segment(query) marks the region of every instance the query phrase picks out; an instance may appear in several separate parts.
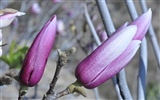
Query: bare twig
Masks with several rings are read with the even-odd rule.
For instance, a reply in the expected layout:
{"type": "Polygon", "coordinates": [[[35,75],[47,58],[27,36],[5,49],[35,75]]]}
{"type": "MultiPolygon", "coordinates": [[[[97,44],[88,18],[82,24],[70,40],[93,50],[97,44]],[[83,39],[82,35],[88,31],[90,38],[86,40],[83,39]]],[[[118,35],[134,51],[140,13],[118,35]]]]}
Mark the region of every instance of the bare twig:
{"type": "MultiPolygon", "coordinates": [[[[155,33],[154,28],[153,30],[152,22],[149,27],[149,28],[148,32],[150,36],[149,37],[151,41],[155,55],[158,63],[158,67],[160,68],[160,58],[159,53],[160,55],[160,50],[157,39],[155,33]]],[[[145,12],[148,10],[146,3],[146,1],[144,0],[140,0],[141,7],[144,13],[145,12]]]]}
{"type": "Polygon", "coordinates": [[[92,22],[89,16],[86,5],[84,5],[85,9],[85,13],[84,14],[87,22],[90,28],[91,32],[93,36],[96,41],[97,45],[101,45],[101,42],[97,34],[92,22]]]}
{"type": "Polygon", "coordinates": [[[2,47],[8,44],[3,44],[1,45],[0,46],[1,47],[2,47]]]}
{"type": "Polygon", "coordinates": [[[106,31],[109,36],[113,35],[112,34],[115,30],[111,17],[107,6],[105,0],[96,0],[97,5],[101,16],[102,21],[104,25],[106,31]]]}
{"type": "Polygon", "coordinates": [[[28,87],[21,84],[20,83],[19,95],[18,100],[23,100],[24,97],[28,90],[28,87]]]}
{"type": "Polygon", "coordinates": [[[138,90],[138,94],[137,92],[138,98],[139,100],[142,99],[146,99],[146,83],[147,71],[147,67],[148,61],[147,63],[148,58],[147,51],[147,43],[146,38],[144,38],[141,45],[140,50],[140,63],[139,68],[138,83],[138,88],[137,86],[138,90]]]}
{"type": "MultiPolygon", "coordinates": [[[[4,76],[0,78],[0,86],[5,85],[10,85],[13,81],[14,78],[17,82],[19,82],[18,75],[17,71],[14,69],[10,69],[7,73],[6,72],[4,76]]],[[[25,86],[19,83],[20,84],[19,95],[18,100],[22,100],[25,94],[27,93],[28,87],[25,86]]]]}
{"type": "Polygon", "coordinates": [[[51,84],[50,82],[50,87],[46,94],[44,95],[43,100],[49,100],[55,98],[56,95],[54,91],[55,86],[59,77],[60,72],[62,67],[67,63],[68,57],[76,51],[76,48],[74,47],[69,50],[64,52],[63,52],[59,49],[57,50],[58,52],[59,57],[57,63],[57,65],[54,77],[53,78],[51,84]]]}
{"type": "Polygon", "coordinates": [[[5,85],[10,85],[12,83],[13,79],[17,74],[14,69],[10,69],[7,73],[4,73],[6,74],[1,77],[0,78],[0,86],[5,85]]]}
{"type": "MultiPolygon", "coordinates": [[[[81,33],[79,33],[71,40],[66,43],[66,42],[62,44],[61,48],[60,49],[72,48],[70,47],[75,46],[73,45],[77,43],[76,42],[80,39],[81,39],[81,38],[83,35],[82,31],[81,33]],[[66,46],[66,44],[67,44],[67,45],[66,46]]],[[[52,58],[55,58],[56,54],[56,52],[53,52],[51,55],[52,58]]]]}
{"type": "Polygon", "coordinates": [[[66,95],[72,94],[72,93],[76,92],[80,94],[85,97],[86,97],[86,94],[83,88],[82,87],[81,83],[80,85],[78,81],[77,81],[75,82],[70,85],[64,90],[56,94],[57,93],[47,95],[47,98],[43,98],[43,100],[54,100],[66,95]]]}
{"type": "Polygon", "coordinates": [[[76,92],[80,94],[85,97],[86,97],[86,94],[83,88],[82,87],[81,83],[80,85],[78,81],[77,81],[73,83],[64,90],[56,95],[56,99],[69,94],[76,92]]]}
{"type": "MultiPolygon", "coordinates": [[[[87,7],[88,6],[84,5],[85,9],[85,11],[84,15],[88,24],[92,34],[96,42],[96,43],[98,46],[101,45],[101,42],[98,36],[93,24],[90,17],[88,12],[87,7]]],[[[96,98],[96,100],[100,99],[98,89],[98,87],[96,87],[95,89],[94,87],[94,91],[96,98]]]]}
{"type": "MultiPolygon", "coordinates": [[[[136,88],[138,88],[137,92],[138,90],[137,94],[138,92],[137,96],[138,94],[138,99],[145,99],[146,95],[145,97],[146,93],[146,88],[145,90],[146,86],[146,82],[147,68],[147,62],[148,58],[147,53],[148,52],[147,49],[147,42],[145,36],[144,39],[143,38],[142,43],[140,49],[140,63],[139,61],[140,65],[139,68],[138,83],[138,87],[136,88]]],[[[126,0],[127,7],[129,12],[132,19],[133,20],[135,20],[138,16],[138,14],[134,5],[133,1],[131,0],[130,1],[126,0]]]]}
{"type": "Polygon", "coordinates": [[[2,76],[4,77],[0,77],[0,86],[4,85],[8,85],[12,83],[12,78],[9,76],[2,76]]]}
{"type": "Polygon", "coordinates": [[[65,52],[63,52],[59,49],[60,50],[57,50],[59,55],[59,59],[58,60],[55,74],[53,79],[50,85],[50,88],[48,92],[46,93],[48,94],[52,94],[53,92],[53,90],[59,77],[60,71],[63,66],[67,63],[67,57],[65,52]]]}
{"type": "Polygon", "coordinates": [[[20,43],[24,38],[28,41],[25,42],[27,42],[34,39],[37,34],[34,33],[37,33],[37,30],[40,30],[43,26],[46,21],[47,20],[48,20],[51,15],[58,9],[59,9],[59,6],[60,8],[63,3],[59,3],[61,4],[58,4],[54,6],[49,10],[47,14],[44,14],[40,19],[39,17],[40,21],[40,25],[39,23],[38,25],[33,27],[33,25],[29,25],[29,26],[26,32],[23,33],[25,34],[21,36],[17,42],[18,43],[20,43]]]}

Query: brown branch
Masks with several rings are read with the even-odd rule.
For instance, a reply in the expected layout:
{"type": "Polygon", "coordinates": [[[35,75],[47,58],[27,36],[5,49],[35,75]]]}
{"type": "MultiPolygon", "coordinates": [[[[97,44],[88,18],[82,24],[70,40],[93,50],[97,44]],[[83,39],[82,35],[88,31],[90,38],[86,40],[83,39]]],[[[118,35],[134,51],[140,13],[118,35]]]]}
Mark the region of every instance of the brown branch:
{"type": "Polygon", "coordinates": [[[8,76],[2,76],[0,79],[0,86],[4,85],[8,85],[12,83],[12,78],[8,76]]]}
{"type": "Polygon", "coordinates": [[[12,83],[13,79],[17,74],[17,72],[13,69],[11,69],[1,77],[0,78],[0,86],[6,85],[10,85],[12,83]]]}
{"type": "Polygon", "coordinates": [[[24,97],[28,90],[28,87],[24,85],[20,84],[19,95],[18,100],[23,100],[24,97]]]}
{"type": "Polygon", "coordinates": [[[5,47],[3,46],[7,45],[7,43],[5,44],[0,45],[0,47],[5,47]]]}
{"type": "Polygon", "coordinates": [[[50,87],[46,94],[44,95],[43,100],[51,100],[52,99],[53,100],[54,99],[56,94],[55,95],[54,89],[56,84],[59,77],[60,72],[62,67],[67,63],[68,57],[76,51],[76,48],[74,47],[70,49],[70,50],[62,52],[59,48],[58,51],[57,49],[59,57],[57,63],[57,65],[54,77],[53,78],[51,84],[50,82],[50,87]]]}
{"type": "Polygon", "coordinates": [[[81,84],[77,81],[75,82],[70,85],[64,90],[56,94],[57,93],[47,95],[47,98],[43,98],[43,100],[54,100],[66,95],[75,93],[76,92],[80,94],[85,97],[86,97],[86,93],[84,89],[83,87],[82,89],[82,84],[81,84]]]}

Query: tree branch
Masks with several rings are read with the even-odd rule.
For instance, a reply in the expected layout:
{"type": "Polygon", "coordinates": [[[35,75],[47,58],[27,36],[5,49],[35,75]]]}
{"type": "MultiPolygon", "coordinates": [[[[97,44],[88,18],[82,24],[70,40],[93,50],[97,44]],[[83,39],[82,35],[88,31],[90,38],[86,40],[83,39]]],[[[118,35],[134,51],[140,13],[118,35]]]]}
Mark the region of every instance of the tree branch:
{"type": "Polygon", "coordinates": [[[55,74],[53,78],[51,84],[50,82],[50,87],[46,94],[44,95],[43,100],[51,100],[52,99],[53,100],[53,97],[55,100],[56,96],[56,95],[54,91],[55,86],[59,77],[60,72],[62,67],[67,63],[68,57],[74,53],[75,53],[76,49],[75,47],[71,48],[70,50],[63,52],[59,49],[57,50],[58,52],[59,57],[57,63],[55,74]]]}

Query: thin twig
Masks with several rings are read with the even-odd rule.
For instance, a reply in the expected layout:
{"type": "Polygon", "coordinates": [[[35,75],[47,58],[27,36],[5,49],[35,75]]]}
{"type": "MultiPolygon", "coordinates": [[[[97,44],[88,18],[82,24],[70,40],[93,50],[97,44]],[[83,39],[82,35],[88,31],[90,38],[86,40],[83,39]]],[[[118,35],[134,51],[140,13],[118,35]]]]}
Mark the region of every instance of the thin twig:
{"type": "MultiPolygon", "coordinates": [[[[77,42],[80,38],[81,40],[81,38],[83,35],[83,33],[81,32],[79,33],[71,40],[66,43],[66,42],[62,44],[61,48],[60,49],[64,50],[65,49],[73,47],[77,42]]],[[[51,55],[52,58],[55,58],[56,56],[56,52],[53,52],[51,55]]]]}
{"type": "MultiPolygon", "coordinates": [[[[138,88],[137,92],[138,98],[136,99],[145,99],[146,95],[146,88],[145,90],[146,86],[146,82],[147,68],[147,59],[148,61],[147,52],[148,52],[147,49],[147,42],[145,36],[144,39],[143,38],[142,43],[140,49],[140,60],[139,64],[140,62],[139,69],[138,81],[138,85],[137,89],[138,88]]],[[[132,19],[133,20],[135,20],[138,16],[138,14],[134,5],[133,1],[131,0],[130,1],[126,0],[127,7],[129,12],[132,19]]]]}
{"type": "Polygon", "coordinates": [[[63,66],[67,63],[68,57],[76,51],[76,48],[74,47],[69,50],[64,52],[63,52],[59,49],[57,50],[58,52],[59,57],[57,63],[56,70],[53,78],[51,84],[50,82],[50,87],[46,94],[44,95],[43,100],[51,100],[56,97],[56,93],[54,91],[55,86],[59,77],[60,72],[63,66]]]}
{"type": "Polygon", "coordinates": [[[13,79],[17,74],[15,70],[13,69],[11,69],[1,77],[0,78],[0,86],[6,85],[10,85],[12,83],[13,79]]]}
{"type": "Polygon", "coordinates": [[[96,98],[95,100],[99,100],[100,98],[98,87],[96,87],[97,88],[94,88],[95,99],[96,98]]]}
{"type": "Polygon", "coordinates": [[[142,42],[142,44],[140,48],[140,64],[139,68],[138,83],[138,94],[137,92],[138,98],[139,100],[142,99],[146,99],[146,84],[147,70],[147,62],[148,58],[147,51],[147,42],[145,37],[142,42]]]}
{"type": "Polygon", "coordinates": [[[55,98],[56,97],[55,99],[59,98],[66,95],[77,92],[78,93],[85,97],[87,96],[86,93],[82,87],[82,84],[81,84],[77,81],[75,82],[70,85],[64,90],[61,92],[57,94],[56,94],[55,98]]]}
{"type": "Polygon", "coordinates": [[[56,99],[57,99],[61,97],[72,93],[69,92],[69,89],[68,88],[62,91],[57,94],[56,99]]]}
{"type": "Polygon", "coordinates": [[[28,87],[22,84],[20,84],[19,94],[18,99],[19,100],[23,100],[25,95],[28,91],[28,87]]]}
{"type": "MultiPolygon", "coordinates": [[[[84,12],[85,17],[90,29],[93,36],[96,42],[96,43],[98,46],[101,45],[101,42],[98,36],[93,24],[90,17],[89,16],[88,9],[87,11],[87,7],[88,6],[84,5],[85,9],[85,14],[84,12]]],[[[98,87],[96,87],[95,89],[94,87],[94,91],[96,98],[96,100],[99,100],[100,99],[98,89],[98,87]]]]}
{"type": "Polygon", "coordinates": [[[96,0],[97,5],[101,16],[102,21],[104,25],[104,27],[107,33],[107,35],[111,36],[112,34],[115,30],[111,17],[107,6],[105,0],[96,0]]]}
{"type": "MultiPolygon", "coordinates": [[[[160,68],[160,55],[159,57],[160,53],[160,50],[157,39],[155,33],[154,29],[153,28],[152,24],[151,22],[149,28],[148,32],[150,36],[149,37],[151,41],[151,43],[153,47],[154,52],[158,63],[158,67],[160,68]]],[[[145,12],[148,10],[146,3],[146,1],[144,0],[140,0],[141,7],[144,13],[145,12]]]]}
{"type": "Polygon", "coordinates": [[[97,45],[101,45],[101,42],[97,34],[93,24],[89,16],[86,5],[85,6],[85,14],[84,12],[85,17],[90,29],[93,36],[97,44],[97,45]]]}
{"type": "Polygon", "coordinates": [[[0,47],[3,47],[7,45],[8,44],[4,44],[0,45],[0,47]]]}
{"type": "Polygon", "coordinates": [[[12,77],[7,76],[4,76],[0,77],[0,86],[7,85],[11,84],[12,82],[12,77]]]}
{"type": "MultiPolygon", "coordinates": [[[[101,43],[100,41],[99,43],[100,40],[96,32],[92,22],[89,16],[88,11],[86,5],[85,7],[85,16],[87,21],[92,33],[95,40],[98,45],[102,44],[101,43]]],[[[119,100],[120,98],[121,100],[119,88],[116,81],[116,77],[114,77],[116,76],[112,77],[112,80],[114,84],[119,100]]],[[[96,98],[99,98],[97,94],[96,94],[97,90],[95,92],[96,96],[97,95],[96,98]]]]}
{"type": "MultiPolygon", "coordinates": [[[[106,0],[96,0],[96,1],[100,14],[105,27],[105,29],[107,32],[110,37],[114,31],[115,33],[115,28],[112,21],[107,5],[105,1],[106,0]]],[[[119,83],[120,83],[119,85],[118,83],[119,87],[118,89],[117,84],[117,82],[115,78],[112,78],[115,80],[113,80],[115,87],[118,97],[118,99],[123,99],[121,98],[126,99],[132,99],[132,97],[129,90],[126,80],[125,76],[125,72],[123,68],[118,74],[117,77],[119,83]],[[121,97],[120,95],[121,92],[121,97]]]]}
{"type": "Polygon", "coordinates": [[[50,89],[48,90],[47,94],[52,94],[56,84],[57,80],[58,80],[61,69],[67,62],[67,57],[65,52],[61,52],[61,50],[58,50],[59,58],[57,64],[56,71],[53,79],[50,85],[50,89]]]}
{"type": "Polygon", "coordinates": [[[47,15],[43,14],[46,16],[42,17],[41,17],[40,21],[41,19],[41,21],[39,25],[35,27],[32,26],[32,24],[29,28],[28,26],[28,31],[25,33],[26,34],[21,37],[20,38],[18,42],[18,43],[24,39],[25,38],[27,38],[27,42],[34,39],[37,34],[34,34],[38,32],[36,31],[42,29],[43,26],[46,21],[47,20],[48,20],[50,16],[52,16],[53,13],[58,9],[59,9],[59,6],[60,8],[63,3],[59,3],[61,4],[58,4],[54,6],[53,5],[53,9],[52,7],[48,12],[47,15]],[[30,29],[31,27],[31,31],[30,29]]]}

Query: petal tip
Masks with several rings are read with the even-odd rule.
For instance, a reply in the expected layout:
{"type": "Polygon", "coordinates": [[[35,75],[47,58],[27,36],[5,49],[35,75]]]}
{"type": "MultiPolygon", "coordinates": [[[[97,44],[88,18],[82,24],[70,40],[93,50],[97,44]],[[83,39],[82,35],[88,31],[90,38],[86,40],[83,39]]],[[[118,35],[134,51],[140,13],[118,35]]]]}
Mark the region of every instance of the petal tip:
{"type": "Polygon", "coordinates": [[[152,12],[151,8],[149,8],[147,12],[152,12]]]}
{"type": "Polygon", "coordinates": [[[152,11],[150,7],[146,13],[146,16],[150,16],[151,18],[152,14],[152,11]]]}
{"type": "Polygon", "coordinates": [[[25,13],[23,12],[17,12],[16,15],[19,16],[25,15],[25,13]]]}

